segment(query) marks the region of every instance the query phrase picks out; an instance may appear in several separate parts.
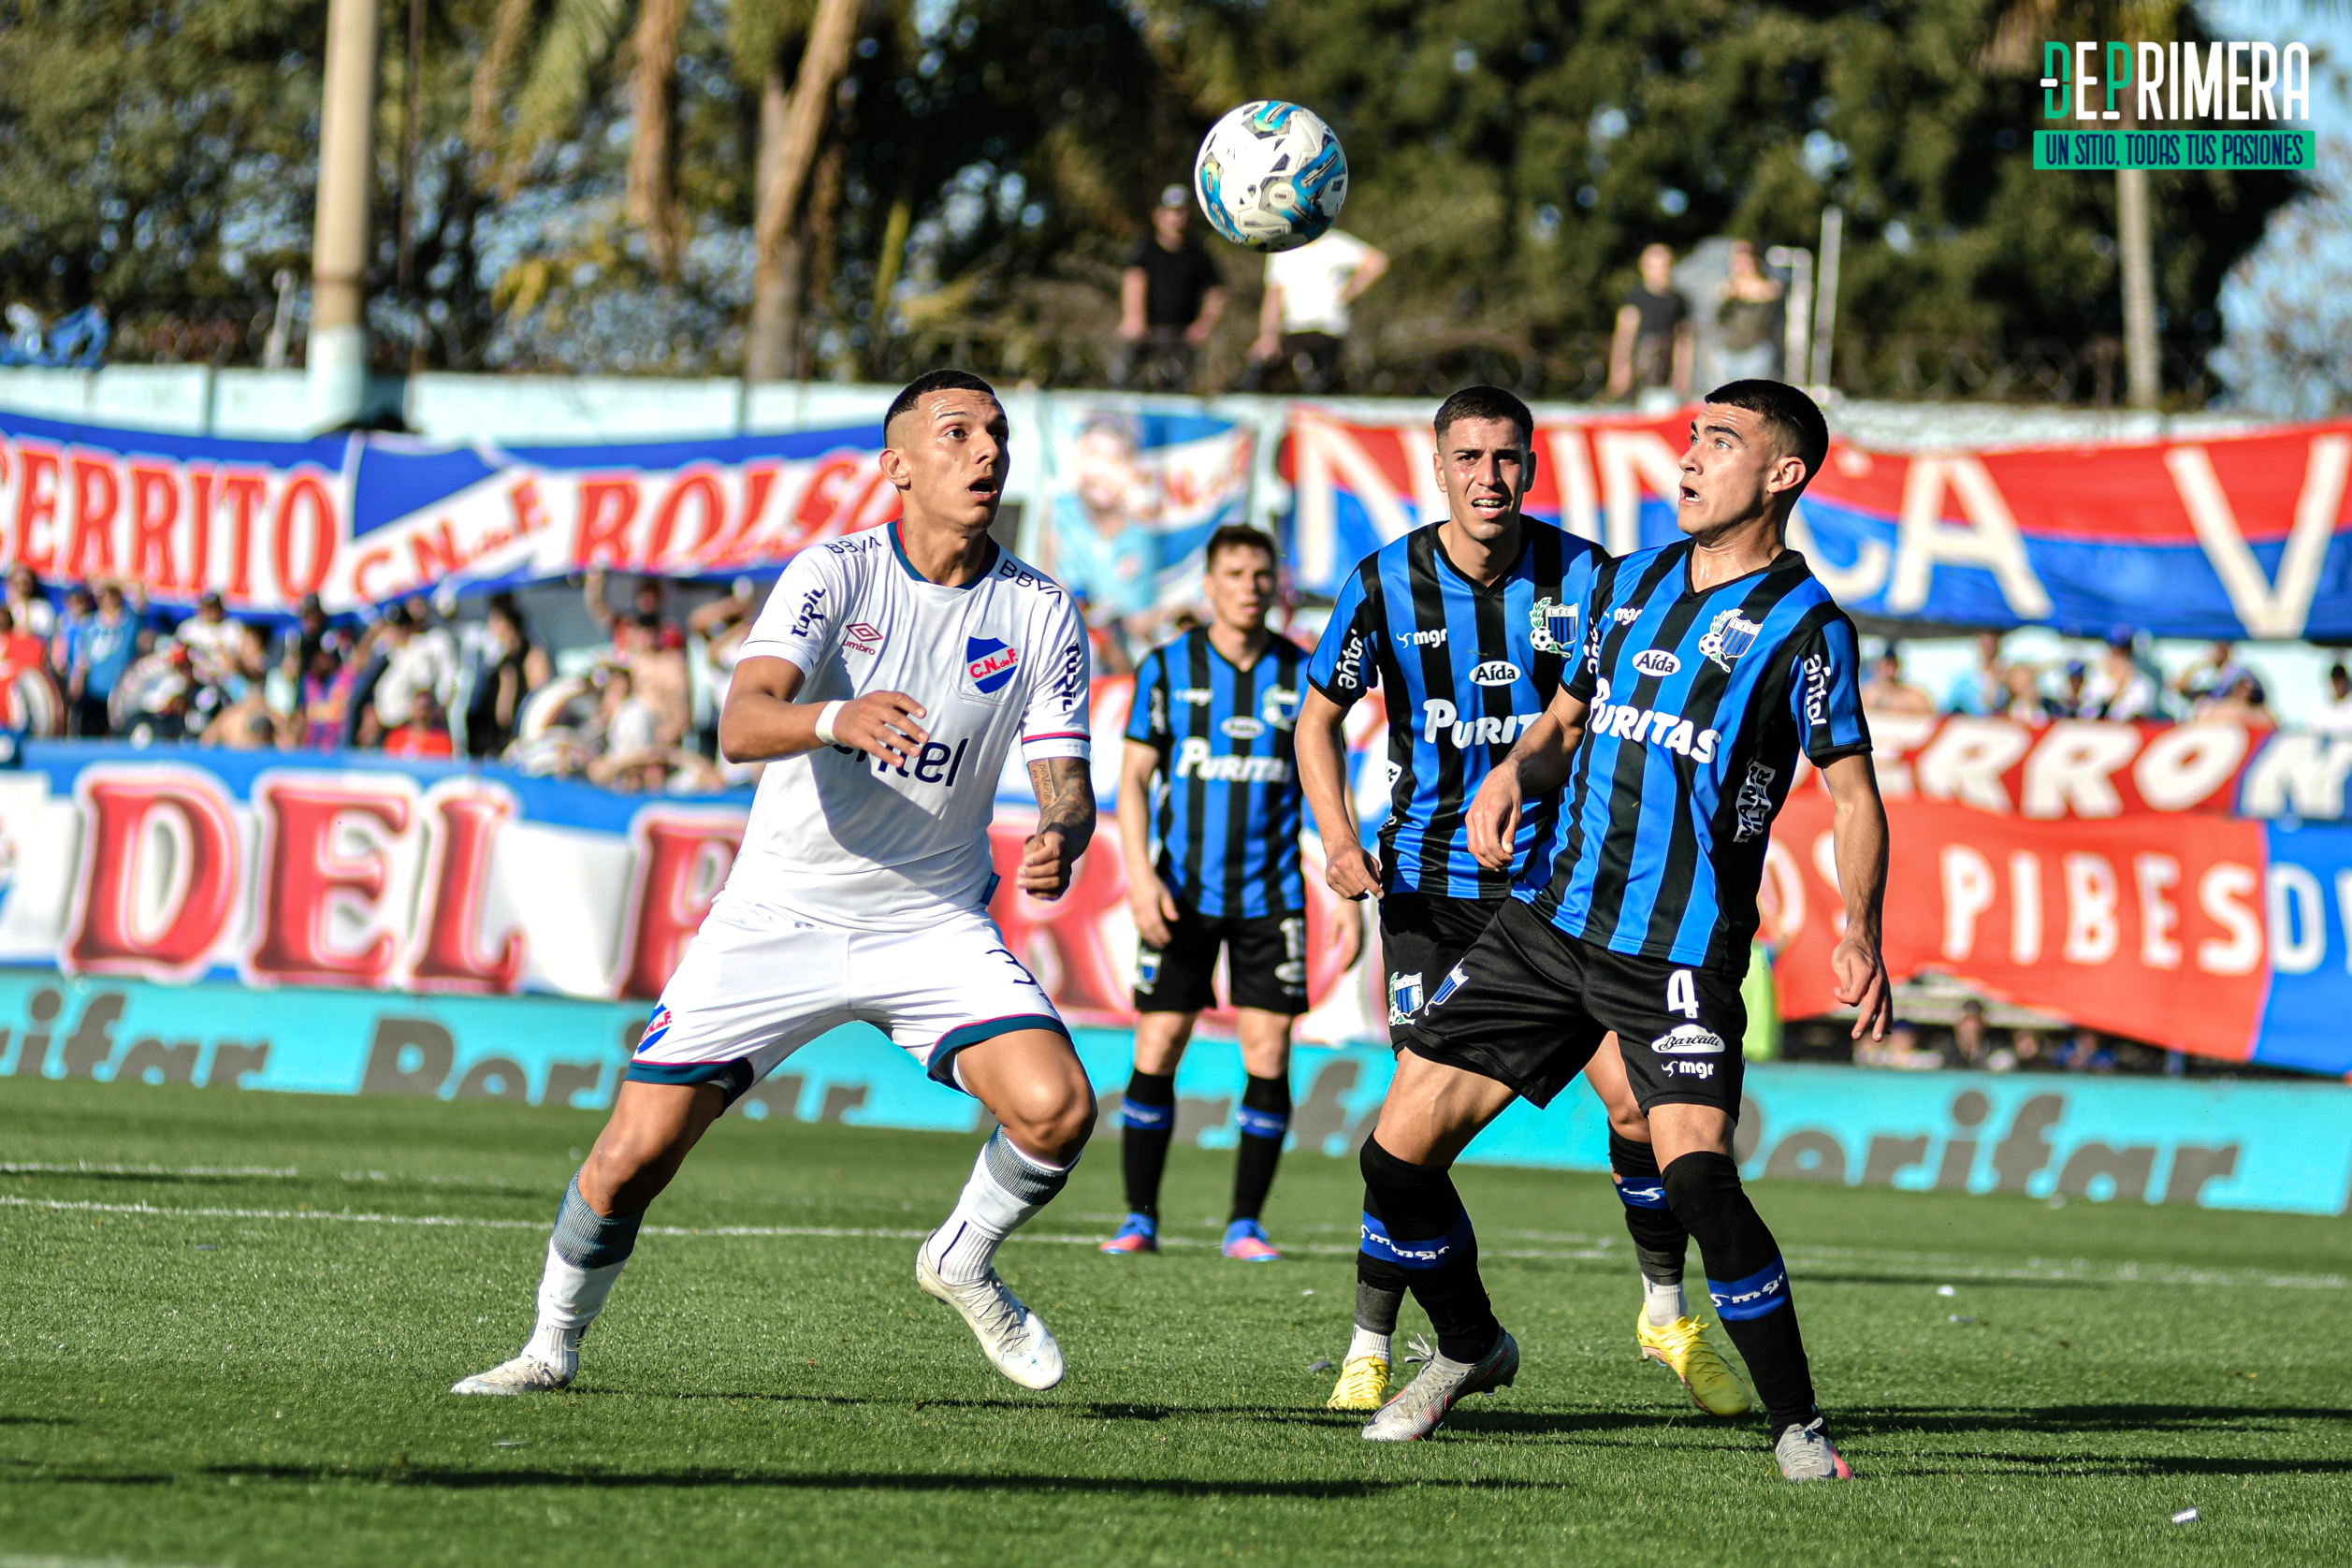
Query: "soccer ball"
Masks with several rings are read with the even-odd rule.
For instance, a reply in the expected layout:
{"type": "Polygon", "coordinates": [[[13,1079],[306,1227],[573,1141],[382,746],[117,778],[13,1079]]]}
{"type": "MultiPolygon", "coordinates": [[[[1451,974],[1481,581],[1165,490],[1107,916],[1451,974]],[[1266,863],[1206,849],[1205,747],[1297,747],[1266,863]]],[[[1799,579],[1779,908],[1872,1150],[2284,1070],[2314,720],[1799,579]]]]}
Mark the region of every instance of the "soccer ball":
{"type": "Polygon", "coordinates": [[[1209,222],[1225,239],[1253,251],[1277,252],[1297,248],[1323,236],[1335,221],[1346,196],[1347,164],[1339,141],[1327,123],[1307,109],[1282,101],[1254,101],[1227,112],[1211,130],[1197,153],[1195,195],[1209,222]]]}

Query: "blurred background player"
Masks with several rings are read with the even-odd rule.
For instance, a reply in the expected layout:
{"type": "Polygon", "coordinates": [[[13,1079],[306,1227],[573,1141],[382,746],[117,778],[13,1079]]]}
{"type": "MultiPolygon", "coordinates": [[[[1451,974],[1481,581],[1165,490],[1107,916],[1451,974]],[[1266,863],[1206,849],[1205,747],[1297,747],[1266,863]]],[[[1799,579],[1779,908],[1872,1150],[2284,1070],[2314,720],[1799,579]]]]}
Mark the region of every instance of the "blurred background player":
{"type": "Polygon", "coordinates": [[[1060,897],[1096,822],[1088,768],[1088,670],[1084,634],[1067,593],[990,540],[1008,468],[1009,428],[992,387],[952,370],[918,377],[890,405],[880,468],[902,500],[900,520],[799,553],[784,572],[743,647],[719,727],[730,758],[767,761],[738,857],[635,1048],[606,1126],[563,1198],[544,1267],[535,1328],[520,1356],[454,1386],[454,1394],[506,1395],[561,1388],[575,1373],[579,1344],[631,1254],[646,1211],[715,1118],[806,1041],[854,1019],[881,1025],[938,1083],[971,1094],[998,1120],[953,1211],[915,1255],[918,1287],[961,1314],[998,1372],[1031,1389],[1054,1387],[1066,1370],[1059,1344],[993,1269],[997,1245],[1061,1190],[1094,1125],[1095,1097],[1062,1020],[985,909],[996,882],[988,838],[995,780],[1017,742],[1039,803],[1038,825],[1024,844],[1016,883],[1041,900],[1060,897]]]}
{"type": "Polygon", "coordinates": [[[1793,1482],[1850,1476],[1820,1416],[1780,1249],[1744,1191],[1731,1148],[1741,1103],[1746,976],[1769,833],[1803,754],[1828,786],[1846,928],[1832,955],[1837,997],[1861,1013],[1852,1032],[1883,1038],[1891,1006],[1879,941],[1888,844],[1859,697],[1859,645],[1852,624],[1783,539],[1787,515],[1827,451],[1827,427],[1808,397],[1776,381],[1720,386],[1693,422],[1676,515],[1687,540],[1606,563],[1592,581],[1584,649],[1549,710],[1479,788],[1467,825],[1482,865],[1509,868],[1524,815],[1565,786],[1555,829],[1525,864],[1511,902],[1432,994],[1361,1154],[1368,1212],[1385,1216],[1439,1338],[1436,1356],[1363,1430],[1367,1441],[1410,1441],[1429,1435],[1461,1397],[1512,1383],[1519,1352],[1495,1316],[1479,1275],[1474,1230],[1450,1179],[1450,1165],[1477,1131],[1521,1096],[1539,1108],[1585,1070],[1611,1112],[1611,1154],[1647,1285],[1679,1315],[1684,1249],[1696,1236],[1716,1311],[1756,1380],[1781,1474],[1793,1482]],[[1659,1189],[1655,1203],[1626,1194],[1638,1182],[1659,1189]]]}
{"type": "MultiPolygon", "coordinates": [[[[1158,1197],[1175,1115],[1174,1078],[1199,1012],[1214,1005],[1212,974],[1223,949],[1245,1071],[1232,1203],[1223,1243],[1224,1256],[1254,1262],[1278,1259],[1259,1220],[1288,1128],[1292,1102],[1288,1076],[1292,1020],[1307,1009],[1307,910],[1299,863],[1300,800],[1292,750],[1306,651],[1265,626],[1278,587],[1275,542],[1256,529],[1230,524],[1214,531],[1205,546],[1203,591],[1212,621],[1147,654],[1139,671],[1125,746],[1118,815],[1139,941],[1134,1064],[1121,1115],[1128,1217],[1104,1252],[1133,1253],[1157,1250],[1158,1197]]],[[[1357,925],[1343,921],[1343,959],[1353,962],[1357,925]]]]}
{"type": "Polygon", "coordinates": [[[1215,262],[1186,232],[1194,203],[1184,186],[1169,185],[1152,214],[1152,234],[1139,240],[1127,256],[1121,282],[1120,349],[1111,365],[1111,384],[1114,388],[1179,392],[1189,389],[1197,350],[1214,330],[1226,309],[1227,295],[1215,262]]]}
{"type": "MultiPolygon", "coordinates": [[[[1326,852],[1328,886],[1348,899],[1378,898],[1391,1044],[1408,1041],[1426,995],[1508,899],[1510,878],[1473,858],[1461,815],[1483,777],[1549,704],[1580,641],[1576,617],[1601,549],[1521,512],[1536,471],[1532,412],[1514,395],[1491,386],[1472,386],[1449,396],[1435,414],[1433,464],[1449,510],[1445,521],[1416,530],[1363,559],[1343,586],[1312,661],[1296,742],[1300,777],[1326,852]],[[1345,712],[1376,685],[1387,707],[1391,799],[1376,855],[1362,847],[1346,787],[1345,712]]],[[[1405,1267],[1376,1234],[1377,1216],[1368,1213],[1358,1264],[1355,1330],[1330,1407],[1373,1408],[1387,1391],[1391,1342],[1406,1285],[1405,1267]]],[[[1548,825],[1547,810],[1532,810],[1520,829],[1522,853],[1548,825]]]]}

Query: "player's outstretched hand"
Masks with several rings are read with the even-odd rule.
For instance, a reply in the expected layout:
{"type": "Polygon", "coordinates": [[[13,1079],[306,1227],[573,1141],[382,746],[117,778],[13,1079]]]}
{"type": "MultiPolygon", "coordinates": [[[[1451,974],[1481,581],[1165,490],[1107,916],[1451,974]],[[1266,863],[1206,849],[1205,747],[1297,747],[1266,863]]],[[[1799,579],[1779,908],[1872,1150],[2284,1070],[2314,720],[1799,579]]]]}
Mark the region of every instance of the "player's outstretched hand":
{"type": "Polygon", "coordinates": [[[1152,948],[1165,948],[1172,940],[1172,926],[1179,917],[1178,906],[1172,895],[1155,874],[1147,872],[1130,881],[1129,897],[1131,911],[1139,936],[1152,948]]]}
{"type": "Polygon", "coordinates": [[[925,708],[909,696],[896,691],[876,691],[849,702],[835,718],[834,730],[841,744],[851,746],[893,767],[905,767],[930,735],[918,721],[927,714],[925,708]]]}
{"type": "Polygon", "coordinates": [[[1491,770],[1480,785],[1465,816],[1470,851],[1481,864],[1492,870],[1505,872],[1511,870],[1515,852],[1516,831],[1523,801],[1517,767],[1507,762],[1491,770]]]}
{"type": "Polygon", "coordinates": [[[1850,1037],[1860,1040],[1867,1031],[1872,1041],[1882,1040],[1892,1021],[1891,987],[1878,946],[1851,933],[1838,942],[1832,954],[1834,980],[1833,994],[1841,1004],[1860,1009],[1850,1037]]]}
{"type": "Polygon", "coordinates": [[[1024,893],[1047,903],[1058,899],[1070,884],[1074,856],[1069,849],[1067,835],[1060,828],[1047,827],[1024,841],[1023,861],[1017,876],[1017,885],[1024,893]]]}
{"type": "Polygon", "coordinates": [[[1380,867],[1378,859],[1358,842],[1336,846],[1326,841],[1326,882],[1332,891],[1351,900],[1360,900],[1369,897],[1377,898],[1380,885],[1380,867]]]}

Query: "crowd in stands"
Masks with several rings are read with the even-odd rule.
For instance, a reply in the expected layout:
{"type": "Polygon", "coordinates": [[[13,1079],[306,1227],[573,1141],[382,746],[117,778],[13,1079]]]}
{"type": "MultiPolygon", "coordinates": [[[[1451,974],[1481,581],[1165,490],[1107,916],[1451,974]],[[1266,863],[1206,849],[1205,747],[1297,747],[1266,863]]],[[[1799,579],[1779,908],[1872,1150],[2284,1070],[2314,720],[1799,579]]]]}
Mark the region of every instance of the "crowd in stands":
{"type": "Polygon", "coordinates": [[[461,619],[456,603],[407,598],[368,617],[330,617],[312,595],[287,623],[231,617],[219,594],[206,594],[191,614],[152,605],[138,584],[101,583],[51,592],[24,565],[9,571],[0,621],[0,719],[18,732],[243,750],[373,750],[393,758],[498,761],[536,775],[577,777],[628,792],[702,793],[748,783],[757,775],[717,757],[716,718],[758,597],[748,581],[695,608],[683,624],[666,615],[662,581],[641,579],[626,613],[612,608],[601,572],[588,574],[584,605],[607,642],[564,675],[513,594],[495,594],[461,619]]]}
{"type": "Polygon", "coordinates": [[[1906,677],[1900,647],[1890,642],[1871,660],[1862,694],[1866,710],[1887,714],[1996,716],[2036,725],[2064,719],[2190,721],[2218,719],[2267,726],[2287,722],[2326,734],[2352,734],[2352,674],[2339,661],[2329,672],[2329,693],[2310,713],[2276,714],[2260,677],[2237,658],[2234,644],[2219,641],[2169,680],[2150,657],[2145,638],[2128,628],[2116,628],[2095,659],[2065,658],[2040,662],[2004,658],[2002,635],[1980,633],[1976,663],[1942,697],[1906,677]]]}

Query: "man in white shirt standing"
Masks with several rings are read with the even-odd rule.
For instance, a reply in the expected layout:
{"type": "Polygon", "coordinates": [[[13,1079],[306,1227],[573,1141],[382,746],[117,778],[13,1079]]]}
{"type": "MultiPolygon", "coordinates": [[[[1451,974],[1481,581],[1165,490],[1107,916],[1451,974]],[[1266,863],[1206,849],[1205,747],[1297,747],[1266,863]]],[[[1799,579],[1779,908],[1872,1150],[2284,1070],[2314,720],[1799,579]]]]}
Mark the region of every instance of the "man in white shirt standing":
{"type": "Polygon", "coordinates": [[[990,541],[1007,472],[1008,421],[989,384],[964,371],[932,371],[903,389],[886,415],[881,471],[902,496],[900,522],[807,548],[786,568],[744,645],[719,727],[725,754],[766,766],[728,883],[665,989],[624,1077],[610,1121],[563,1198],[546,1257],[534,1331],[519,1357],[455,1386],[456,1394],[512,1394],[564,1387],[575,1372],[579,1343],[632,1252],[644,1213],[712,1120],[797,1048],[853,1019],[878,1024],[940,1084],[976,1096],[999,1121],[952,1212],[917,1252],[917,1285],[964,1315],[994,1366],[1018,1384],[1041,1390],[1060,1382],[1065,1365],[1055,1339],[995,1273],[995,1247],[1060,1191],[1092,1128],[1096,1102],[1063,1022],[985,910],[996,883],[987,837],[996,777],[1017,742],[1040,806],[1017,877],[1023,891],[1048,901],[1063,894],[1097,820],[1089,777],[1087,636],[1067,592],[990,541]]]}
{"type": "Polygon", "coordinates": [[[1257,389],[1276,366],[1288,368],[1302,393],[1314,397],[1336,388],[1339,379],[1339,354],[1352,325],[1351,308],[1389,269],[1385,253],[1335,227],[1307,245],[1268,255],[1259,331],[1250,349],[1249,389],[1257,389]]]}

